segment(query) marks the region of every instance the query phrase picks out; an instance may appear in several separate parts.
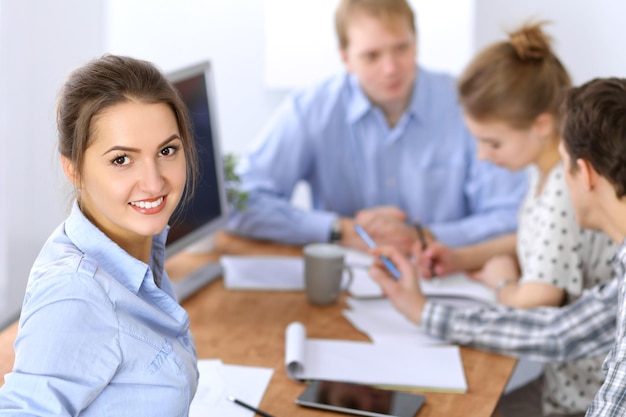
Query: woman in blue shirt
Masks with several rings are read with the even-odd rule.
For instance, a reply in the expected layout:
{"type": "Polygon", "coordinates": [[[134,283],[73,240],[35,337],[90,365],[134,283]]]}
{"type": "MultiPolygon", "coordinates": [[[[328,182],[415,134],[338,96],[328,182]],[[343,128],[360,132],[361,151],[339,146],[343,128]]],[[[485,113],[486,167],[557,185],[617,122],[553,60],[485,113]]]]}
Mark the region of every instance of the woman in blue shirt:
{"type": "Polygon", "coordinates": [[[0,415],[75,416],[187,416],[198,378],[196,351],[190,331],[188,315],[176,301],[170,281],[164,269],[165,244],[169,220],[179,203],[193,188],[196,165],[196,153],[185,107],[173,87],[151,63],[126,57],[108,55],[88,63],[71,74],[62,91],[58,106],[59,151],[64,172],[75,188],[76,199],[69,216],[51,235],[36,260],[29,278],[15,345],[16,358],[14,367],[0,391],[0,415]]]}

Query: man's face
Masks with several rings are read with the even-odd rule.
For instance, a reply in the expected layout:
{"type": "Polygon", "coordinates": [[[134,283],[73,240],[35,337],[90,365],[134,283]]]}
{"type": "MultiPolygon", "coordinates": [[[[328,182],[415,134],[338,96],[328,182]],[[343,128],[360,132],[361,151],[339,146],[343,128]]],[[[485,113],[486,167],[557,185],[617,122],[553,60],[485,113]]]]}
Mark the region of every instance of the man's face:
{"type": "Polygon", "coordinates": [[[347,25],[348,46],[342,50],[342,58],[347,70],[357,76],[361,87],[372,102],[385,110],[389,109],[397,110],[398,106],[405,108],[408,103],[416,74],[416,42],[415,35],[406,19],[399,17],[393,18],[389,21],[382,21],[372,16],[362,13],[351,18],[347,25]]]}

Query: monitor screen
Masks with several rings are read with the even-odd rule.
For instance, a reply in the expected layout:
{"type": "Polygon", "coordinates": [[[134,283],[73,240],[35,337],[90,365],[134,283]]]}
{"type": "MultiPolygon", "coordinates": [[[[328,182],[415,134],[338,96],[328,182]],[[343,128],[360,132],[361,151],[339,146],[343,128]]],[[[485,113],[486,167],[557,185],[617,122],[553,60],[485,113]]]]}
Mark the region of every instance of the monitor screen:
{"type": "Polygon", "coordinates": [[[207,238],[225,224],[227,216],[227,204],[224,186],[221,155],[216,118],[213,81],[210,62],[204,62],[172,73],[167,76],[181,96],[189,111],[198,155],[199,169],[198,181],[192,199],[178,209],[170,222],[170,230],[167,242],[167,252],[168,258],[196,241],[207,238]]]}

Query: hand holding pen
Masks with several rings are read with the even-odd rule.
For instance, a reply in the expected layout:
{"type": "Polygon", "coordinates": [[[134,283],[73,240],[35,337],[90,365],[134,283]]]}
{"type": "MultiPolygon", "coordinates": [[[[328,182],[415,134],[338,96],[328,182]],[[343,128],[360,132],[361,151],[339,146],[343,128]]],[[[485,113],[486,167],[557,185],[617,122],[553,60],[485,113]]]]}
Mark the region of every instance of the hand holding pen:
{"type": "MultiPolygon", "coordinates": [[[[415,226],[418,236],[419,247],[416,255],[416,259],[418,263],[424,258],[424,254],[428,248],[428,244],[423,227],[418,221],[415,226]]],[[[437,277],[435,269],[435,259],[431,257],[428,260],[428,268],[427,270],[429,275],[422,273],[421,276],[428,278],[433,278],[437,277]]]]}
{"type": "MultiPolygon", "coordinates": [[[[391,260],[387,257],[381,255],[379,258],[383,263],[388,272],[392,274],[397,281],[401,278],[401,274],[391,260]]],[[[371,249],[376,249],[377,247],[376,243],[373,240],[361,226],[355,223],[354,229],[367,245],[371,249]]]]}

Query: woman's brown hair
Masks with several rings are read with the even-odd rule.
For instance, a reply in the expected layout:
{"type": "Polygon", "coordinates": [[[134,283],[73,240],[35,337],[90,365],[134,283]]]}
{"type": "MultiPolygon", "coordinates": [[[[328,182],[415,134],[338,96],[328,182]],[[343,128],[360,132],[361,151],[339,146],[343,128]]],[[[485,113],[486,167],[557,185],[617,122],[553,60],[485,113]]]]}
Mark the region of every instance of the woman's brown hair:
{"type": "Polygon", "coordinates": [[[498,42],[489,46],[480,52],[470,63],[459,78],[458,87],[460,101],[466,113],[471,117],[479,121],[492,120],[500,120],[517,129],[524,129],[530,127],[539,114],[549,113],[555,116],[555,126],[559,126],[559,107],[564,93],[571,85],[571,79],[564,66],[551,49],[551,38],[543,32],[542,27],[546,22],[526,24],[518,30],[510,33],[507,41],[498,42]]]}

